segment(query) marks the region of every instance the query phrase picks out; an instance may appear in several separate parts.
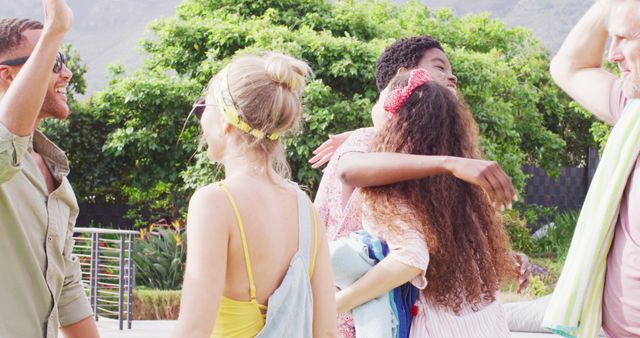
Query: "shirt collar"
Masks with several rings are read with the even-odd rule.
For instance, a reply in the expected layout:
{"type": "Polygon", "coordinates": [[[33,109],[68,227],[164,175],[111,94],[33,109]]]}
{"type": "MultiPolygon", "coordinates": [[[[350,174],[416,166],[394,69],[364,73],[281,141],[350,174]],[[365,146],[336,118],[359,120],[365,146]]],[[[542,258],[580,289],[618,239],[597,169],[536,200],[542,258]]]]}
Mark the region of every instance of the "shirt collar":
{"type": "Polygon", "coordinates": [[[44,134],[37,130],[35,130],[31,137],[29,144],[29,152],[34,150],[41,156],[42,156],[50,170],[56,177],[61,176],[67,176],[69,172],[68,158],[64,152],[44,135],[44,134]]]}

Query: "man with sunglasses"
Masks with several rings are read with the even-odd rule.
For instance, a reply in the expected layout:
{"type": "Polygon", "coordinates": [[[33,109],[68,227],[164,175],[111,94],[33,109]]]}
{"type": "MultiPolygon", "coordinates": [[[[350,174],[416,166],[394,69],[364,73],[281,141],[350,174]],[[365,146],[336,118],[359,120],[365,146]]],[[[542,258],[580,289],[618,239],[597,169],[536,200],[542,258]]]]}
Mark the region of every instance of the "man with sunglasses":
{"type": "Polygon", "coordinates": [[[79,260],[71,255],[73,227],[78,213],[77,200],[66,177],[69,171],[67,158],[62,151],[36,129],[44,118],[65,119],[69,113],[66,92],[72,74],[66,66],[66,57],[57,50],[73,21],[73,15],[65,0],[44,0],[45,23],[24,19],[0,19],[0,288],[2,292],[0,298],[0,337],[57,337],[59,330],[67,337],[99,337],[89,303],[83,290],[79,260]]]}

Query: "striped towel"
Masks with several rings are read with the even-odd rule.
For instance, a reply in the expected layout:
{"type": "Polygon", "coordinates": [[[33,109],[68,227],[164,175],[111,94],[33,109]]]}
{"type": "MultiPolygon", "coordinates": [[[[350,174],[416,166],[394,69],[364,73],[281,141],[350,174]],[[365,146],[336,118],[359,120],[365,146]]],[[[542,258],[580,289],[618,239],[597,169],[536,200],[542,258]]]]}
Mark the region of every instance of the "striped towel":
{"type": "Polygon", "coordinates": [[[607,257],[618,218],[620,202],[629,176],[634,167],[640,151],[640,100],[633,100],[626,107],[624,113],[611,132],[598,168],[591,184],[581,211],[565,264],[543,321],[543,326],[555,333],[565,337],[597,337],[600,330],[602,318],[602,301],[607,257]]]}

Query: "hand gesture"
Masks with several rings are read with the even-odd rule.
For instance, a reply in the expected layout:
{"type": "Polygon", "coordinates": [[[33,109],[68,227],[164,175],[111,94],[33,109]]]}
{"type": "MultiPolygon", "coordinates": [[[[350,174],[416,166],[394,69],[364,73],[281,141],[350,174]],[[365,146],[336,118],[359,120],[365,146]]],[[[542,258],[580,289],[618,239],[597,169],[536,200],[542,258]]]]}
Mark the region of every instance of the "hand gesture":
{"type": "Polygon", "coordinates": [[[463,158],[454,158],[451,168],[451,173],[458,178],[462,180],[479,186],[485,190],[491,200],[495,203],[496,207],[511,207],[513,201],[517,199],[510,179],[500,166],[495,161],[491,161],[463,158]]]}
{"type": "Polygon", "coordinates": [[[43,0],[44,14],[44,30],[56,34],[66,34],[70,29],[74,20],[73,12],[67,4],[65,0],[43,0]]]}
{"type": "Polygon", "coordinates": [[[523,253],[517,252],[513,252],[516,267],[518,282],[518,289],[517,291],[519,295],[524,292],[528,285],[532,266],[529,261],[528,256],[523,253]]]}
{"type": "Polygon", "coordinates": [[[329,139],[313,151],[314,156],[309,161],[314,169],[320,167],[329,161],[337,149],[339,147],[345,142],[347,138],[351,135],[352,131],[348,131],[340,134],[334,135],[329,135],[329,139]]]}

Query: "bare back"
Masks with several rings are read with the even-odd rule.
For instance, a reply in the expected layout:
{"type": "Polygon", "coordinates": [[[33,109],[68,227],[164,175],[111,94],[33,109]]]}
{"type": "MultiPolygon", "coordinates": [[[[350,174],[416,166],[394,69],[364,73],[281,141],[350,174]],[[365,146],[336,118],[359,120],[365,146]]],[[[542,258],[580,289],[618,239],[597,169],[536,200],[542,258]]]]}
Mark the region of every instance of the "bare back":
{"type": "MultiPolygon", "coordinates": [[[[189,203],[187,264],[183,286],[180,316],[175,332],[199,332],[190,336],[210,336],[219,318],[211,314],[220,314],[222,303],[237,305],[234,301],[256,305],[247,307],[264,312],[269,305],[268,300],[277,291],[288,274],[291,261],[298,251],[300,237],[298,208],[300,193],[296,187],[282,178],[276,178],[275,183],[266,179],[248,175],[240,175],[226,179],[222,185],[212,184],[197,190],[189,203]],[[256,294],[256,303],[251,303],[251,295],[241,235],[233,206],[226,192],[231,195],[242,221],[249,255],[256,294]]],[[[312,295],[313,337],[334,337],[336,333],[334,288],[327,241],[323,226],[316,227],[314,250],[311,264],[313,271],[310,281],[312,295]]],[[[307,222],[317,218],[314,208],[305,208],[304,212],[314,211],[312,215],[306,215],[307,222]]],[[[308,251],[310,243],[302,242],[308,251]]],[[[255,311],[250,317],[256,317],[255,311]]],[[[305,202],[312,203],[305,197],[305,202]]]]}
{"type": "MultiPolygon", "coordinates": [[[[275,178],[275,183],[259,179],[245,177],[226,180],[225,184],[235,199],[244,225],[249,253],[255,281],[258,303],[266,304],[269,297],[280,284],[288,269],[292,257],[298,250],[299,234],[297,193],[293,185],[280,178],[275,178]]],[[[250,299],[247,273],[240,232],[237,223],[229,225],[230,232],[228,248],[227,268],[225,284],[223,295],[234,300],[246,301],[250,299]]],[[[230,204],[228,210],[232,210],[230,204]]]]}

